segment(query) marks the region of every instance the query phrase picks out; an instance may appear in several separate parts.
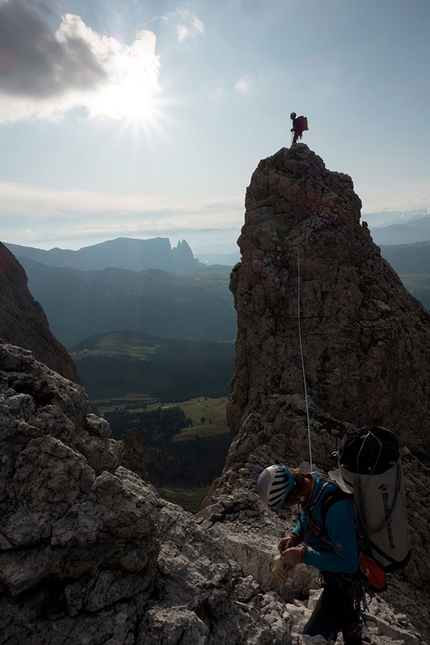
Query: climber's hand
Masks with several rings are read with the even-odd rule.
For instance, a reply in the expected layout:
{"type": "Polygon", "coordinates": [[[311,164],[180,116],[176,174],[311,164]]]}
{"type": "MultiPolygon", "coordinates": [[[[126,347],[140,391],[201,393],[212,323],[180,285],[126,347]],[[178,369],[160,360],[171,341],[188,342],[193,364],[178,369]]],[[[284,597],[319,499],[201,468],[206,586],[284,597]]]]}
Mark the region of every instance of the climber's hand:
{"type": "Polygon", "coordinates": [[[289,535],[281,539],[277,547],[281,555],[282,555],[285,550],[295,546],[296,542],[294,537],[291,535],[289,535]]]}
{"type": "Polygon", "coordinates": [[[291,547],[283,551],[281,555],[282,560],[287,564],[293,566],[302,562],[302,551],[303,551],[302,547],[291,547]]]}

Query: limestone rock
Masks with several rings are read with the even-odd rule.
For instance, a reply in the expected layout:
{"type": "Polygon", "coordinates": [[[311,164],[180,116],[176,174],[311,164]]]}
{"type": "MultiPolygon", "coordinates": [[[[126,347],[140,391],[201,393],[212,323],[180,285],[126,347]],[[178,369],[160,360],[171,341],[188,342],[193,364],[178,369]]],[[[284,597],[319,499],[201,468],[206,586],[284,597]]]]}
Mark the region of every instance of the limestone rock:
{"type": "Polygon", "coordinates": [[[122,460],[122,465],[135,473],[145,481],[148,481],[148,476],[144,460],[144,450],[139,432],[136,428],[132,428],[125,431],[121,438],[124,444],[124,454],[122,460]]]}
{"type": "Polygon", "coordinates": [[[427,421],[430,414],[430,314],[403,286],[398,276],[380,254],[380,249],[373,243],[367,226],[360,223],[360,202],[349,176],[327,170],[322,160],[301,143],[260,162],[247,189],[245,223],[238,241],[243,259],[232,271],[231,284],[238,316],[237,359],[228,410],[231,427],[235,432],[251,413],[266,405],[270,396],[303,393],[303,383],[299,344],[299,314],[308,392],[315,406],[339,419],[356,425],[377,424],[394,429],[401,442],[428,460],[430,434],[427,421]]]}
{"type": "Polygon", "coordinates": [[[192,515],[160,498],[153,487],[136,474],[120,465],[123,455],[123,443],[111,440],[109,425],[93,413],[83,389],[37,361],[28,350],[10,345],[0,344],[0,643],[11,645],[65,645],[71,643],[126,645],[221,645],[225,643],[257,645],[290,645],[291,624],[282,599],[277,593],[263,591],[255,579],[244,576],[238,564],[229,558],[224,542],[217,534],[196,523],[192,515]]]}
{"type": "Polygon", "coordinates": [[[79,383],[79,379],[75,365],[64,347],[53,335],[50,331],[47,319],[40,304],[34,300],[27,287],[27,278],[24,270],[14,256],[4,245],[0,243],[0,337],[4,342],[16,345],[31,350],[37,359],[70,380],[79,383]]]}

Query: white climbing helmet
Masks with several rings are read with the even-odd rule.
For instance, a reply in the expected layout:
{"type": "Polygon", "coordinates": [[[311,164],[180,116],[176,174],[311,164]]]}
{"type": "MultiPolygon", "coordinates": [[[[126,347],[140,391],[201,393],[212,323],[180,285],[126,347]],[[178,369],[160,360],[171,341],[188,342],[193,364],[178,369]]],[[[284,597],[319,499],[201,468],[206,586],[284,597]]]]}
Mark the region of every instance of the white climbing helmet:
{"type": "Polygon", "coordinates": [[[258,479],[257,486],[258,493],[263,502],[274,510],[280,509],[284,504],[286,499],[292,490],[295,484],[294,477],[288,468],[282,465],[276,464],[265,469],[260,475],[258,479]]]}

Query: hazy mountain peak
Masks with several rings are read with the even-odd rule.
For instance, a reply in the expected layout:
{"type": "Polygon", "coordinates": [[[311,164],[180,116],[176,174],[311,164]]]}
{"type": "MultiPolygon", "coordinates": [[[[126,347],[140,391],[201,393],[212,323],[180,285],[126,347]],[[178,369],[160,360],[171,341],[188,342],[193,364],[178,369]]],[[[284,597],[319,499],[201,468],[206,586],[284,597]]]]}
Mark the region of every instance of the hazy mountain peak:
{"type": "Polygon", "coordinates": [[[124,237],[121,237],[82,248],[76,251],[55,248],[48,251],[12,244],[5,244],[16,257],[26,257],[44,264],[55,267],[68,267],[81,270],[101,270],[109,267],[113,267],[137,271],[149,269],[160,269],[172,273],[182,272],[193,268],[197,263],[190,248],[185,240],[178,243],[177,247],[172,249],[169,239],[160,237],[144,240],[124,237]]]}

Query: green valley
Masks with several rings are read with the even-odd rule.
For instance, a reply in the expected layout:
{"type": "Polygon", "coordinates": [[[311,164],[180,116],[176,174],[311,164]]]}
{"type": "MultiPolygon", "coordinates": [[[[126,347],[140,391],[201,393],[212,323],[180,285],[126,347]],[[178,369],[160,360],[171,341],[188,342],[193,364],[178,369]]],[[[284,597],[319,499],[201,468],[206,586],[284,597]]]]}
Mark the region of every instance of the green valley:
{"type": "Polygon", "coordinates": [[[197,511],[213,479],[221,475],[232,437],[226,422],[226,405],[234,364],[235,348],[233,342],[185,341],[156,338],[135,330],[94,335],[75,346],[72,355],[91,402],[110,423],[113,438],[120,439],[126,429],[137,428],[144,447],[144,459],[150,481],[166,499],[182,505],[186,510],[197,511]]]}

